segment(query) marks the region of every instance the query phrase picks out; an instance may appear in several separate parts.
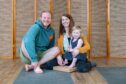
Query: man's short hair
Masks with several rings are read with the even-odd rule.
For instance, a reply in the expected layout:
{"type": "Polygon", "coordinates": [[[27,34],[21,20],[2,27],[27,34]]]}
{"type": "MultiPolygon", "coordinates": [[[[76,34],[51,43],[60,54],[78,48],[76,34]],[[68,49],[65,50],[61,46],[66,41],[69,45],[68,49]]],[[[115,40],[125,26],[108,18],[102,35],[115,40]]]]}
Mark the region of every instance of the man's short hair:
{"type": "Polygon", "coordinates": [[[45,10],[40,13],[40,17],[42,17],[42,14],[45,13],[49,13],[51,16],[51,12],[47,10],[46,12],[45,10]]]}

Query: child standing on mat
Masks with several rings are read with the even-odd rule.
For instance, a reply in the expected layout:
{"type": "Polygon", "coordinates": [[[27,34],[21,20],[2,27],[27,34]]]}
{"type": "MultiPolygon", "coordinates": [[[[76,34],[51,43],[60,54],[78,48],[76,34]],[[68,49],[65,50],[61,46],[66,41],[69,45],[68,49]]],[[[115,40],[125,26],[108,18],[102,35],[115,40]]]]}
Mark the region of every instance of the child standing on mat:
{"type": "Polygon", "coordinates": [[[65,50],[64,59],[65,57],[64,65],[68,64],[69,61],[71,61],[71,65],[70,63],[69,67],[72,68],[76,66],[76,62],[79,60],[81,60],[85,61],[86,59],[86,54],[82,53],[80,53],[77,55],[74,54],[74,50],[77,49],[78,49],[84,46],[84,43],[81,37],[81,31],[82,31],[80,26],[74,26],[72,32],[72,36],[70,40],[70,38],[68,39],[69,43],[69,45],[66,50],[66,47],[65,50]]]}

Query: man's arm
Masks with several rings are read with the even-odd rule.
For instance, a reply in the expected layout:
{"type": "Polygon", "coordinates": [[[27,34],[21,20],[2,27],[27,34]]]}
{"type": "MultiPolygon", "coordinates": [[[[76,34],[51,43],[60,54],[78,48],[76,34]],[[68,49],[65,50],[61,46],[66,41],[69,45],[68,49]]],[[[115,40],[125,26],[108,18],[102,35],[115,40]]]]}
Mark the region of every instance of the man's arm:
{"type": "Polygon", "coordinates": [[[28,31],[27,32],[23,40],[25,47],[28,53],[31,58],[31,61],[34,62],[38,61],[36,57],[37,55],[35,49],[35,41],[36,35],[37,35],[39,31],[39,27],[36,25],[32,25],[28,31]]]}

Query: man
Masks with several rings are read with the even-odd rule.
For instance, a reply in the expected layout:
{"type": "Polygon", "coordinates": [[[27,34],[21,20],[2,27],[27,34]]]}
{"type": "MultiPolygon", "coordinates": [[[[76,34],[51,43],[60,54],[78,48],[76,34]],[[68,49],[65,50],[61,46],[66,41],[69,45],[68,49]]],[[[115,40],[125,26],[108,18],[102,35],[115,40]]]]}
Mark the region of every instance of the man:
{"type": "Polygon", "coordinates": [[[55,33],[52,27],[50,26],[51,22],[51,16],[50,12],[46,11],[45,11],[41,13],[41,15],[40,19],[36,20],[36,21],[29,29],[25,35],[22,41],[20,52],[20,56],[22,61],[25,63],[25,67],[26,71],[30,71],[28,70],[33,69],[35,73],[43,73],[43,71],[40,67],[40,65],[42,65],[55,58],[59,53],[60,52],[58,47],[54,47],[55,39],[55,33]]]}

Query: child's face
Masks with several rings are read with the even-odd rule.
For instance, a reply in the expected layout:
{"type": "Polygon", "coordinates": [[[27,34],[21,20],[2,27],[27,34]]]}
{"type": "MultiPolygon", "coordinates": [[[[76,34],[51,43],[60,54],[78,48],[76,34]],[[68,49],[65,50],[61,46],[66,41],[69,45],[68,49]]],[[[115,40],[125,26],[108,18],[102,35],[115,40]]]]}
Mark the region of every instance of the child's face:
{"type": "Polygon", "coordinates": [[[72,34],[73,38],[74,38],[76,39],[80,37],[80,30],[75,29],[75,30],[72,31],[72,34]]]}

